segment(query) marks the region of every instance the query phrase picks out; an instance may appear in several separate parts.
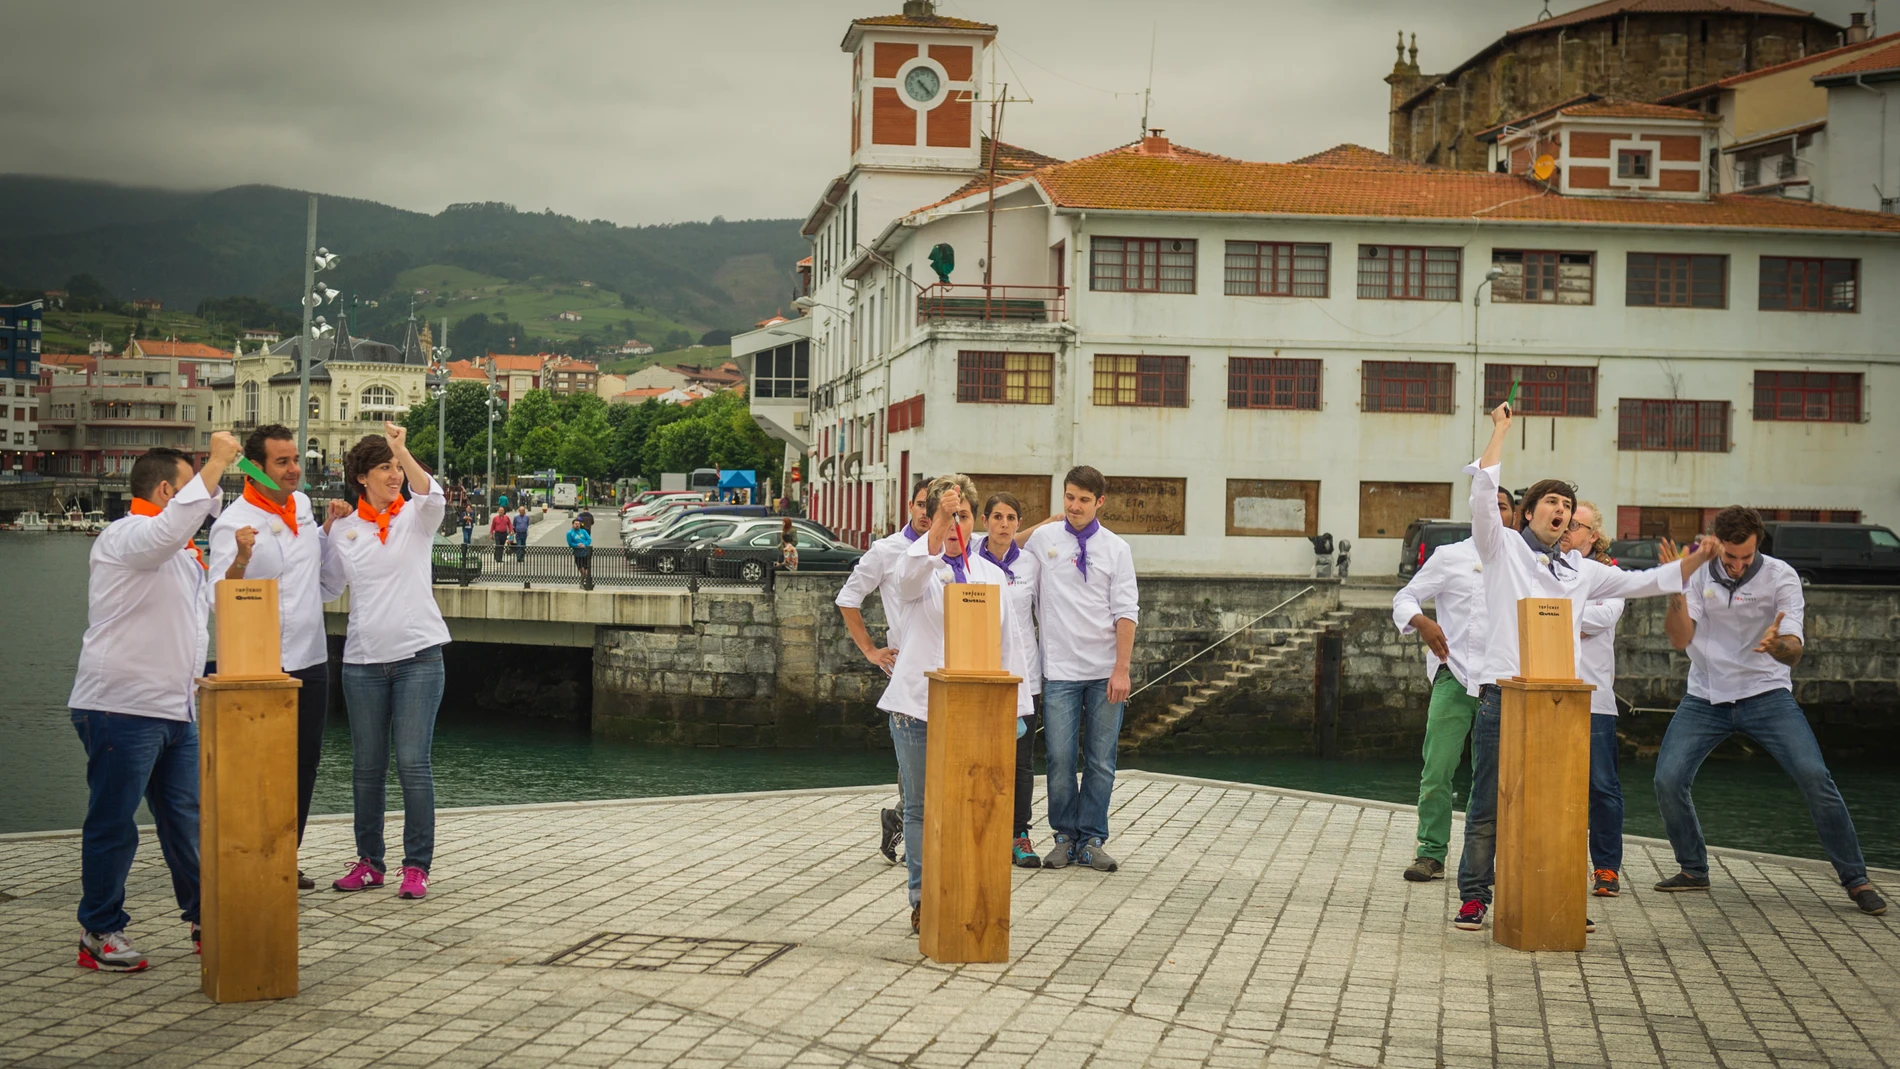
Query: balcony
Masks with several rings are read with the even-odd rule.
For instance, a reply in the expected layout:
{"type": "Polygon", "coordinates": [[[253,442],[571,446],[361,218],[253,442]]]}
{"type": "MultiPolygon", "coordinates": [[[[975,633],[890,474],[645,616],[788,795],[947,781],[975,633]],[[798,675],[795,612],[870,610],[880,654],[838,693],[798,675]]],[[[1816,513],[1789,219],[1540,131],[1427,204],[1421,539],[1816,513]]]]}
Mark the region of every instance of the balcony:
{"type": "Polygon", "coordinates": [[[1066,320],[1066,288],[1061,286],[938,283],[921,289],[917,297],[918,324],[923,325],[946,323],[982,323],[1005,324],[1062,322],[1066,320]]]}

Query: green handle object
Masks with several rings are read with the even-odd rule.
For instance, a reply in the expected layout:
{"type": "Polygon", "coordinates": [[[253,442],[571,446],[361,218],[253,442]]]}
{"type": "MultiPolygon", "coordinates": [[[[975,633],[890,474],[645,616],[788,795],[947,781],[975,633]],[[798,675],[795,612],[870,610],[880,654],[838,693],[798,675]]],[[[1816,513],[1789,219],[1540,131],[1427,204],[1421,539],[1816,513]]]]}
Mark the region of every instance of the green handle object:
{"type": "Polygon", "coordinates": [[[236,466],[239,471],[261,485],[273,491],[281,492],[281,488],[267,475],[258,467],[246,457],[240,456],[236,462],[236,466]]]}
{"type": "Polygon", "coordinates": [[[1521,384],[1521,379],[1514,379],[1512,387],[1505,401],[1506,408],[1514,408],[1514,404],[1521,384]]]}

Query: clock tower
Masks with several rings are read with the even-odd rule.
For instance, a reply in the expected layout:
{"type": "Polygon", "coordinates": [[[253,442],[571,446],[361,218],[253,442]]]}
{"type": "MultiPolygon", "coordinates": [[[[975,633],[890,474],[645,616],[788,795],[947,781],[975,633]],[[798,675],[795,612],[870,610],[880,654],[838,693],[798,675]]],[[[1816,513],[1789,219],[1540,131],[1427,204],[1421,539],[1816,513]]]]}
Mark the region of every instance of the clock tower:
{"type": "Polygon", "coordinates": [[[937,15],[932,0],[905,0],[902,14],[855,19],[840,46],[853,56],[853,88],[851,104],[851,159],[854,167],[969,171],[981,167],[980,127],[975,113],[984,54],[997,33],[994,25],[937,15]]]}

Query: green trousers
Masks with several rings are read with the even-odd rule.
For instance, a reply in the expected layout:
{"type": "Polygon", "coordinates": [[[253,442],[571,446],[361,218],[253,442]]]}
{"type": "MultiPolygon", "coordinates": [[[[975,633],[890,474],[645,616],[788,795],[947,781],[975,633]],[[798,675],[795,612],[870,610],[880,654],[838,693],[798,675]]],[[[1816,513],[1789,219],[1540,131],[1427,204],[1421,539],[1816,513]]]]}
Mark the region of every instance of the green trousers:
{"type": "Polygon", "coordinates": [[[1463,757],[1467,738],[1473,725],[1479,699],[1468,694],[1448,668],[1441,666],[1434,679],[1422,752],[1423,763],[1418,798],[1417,856],[1446,861],[1453,806],[1453,777],[1463,757]]]}

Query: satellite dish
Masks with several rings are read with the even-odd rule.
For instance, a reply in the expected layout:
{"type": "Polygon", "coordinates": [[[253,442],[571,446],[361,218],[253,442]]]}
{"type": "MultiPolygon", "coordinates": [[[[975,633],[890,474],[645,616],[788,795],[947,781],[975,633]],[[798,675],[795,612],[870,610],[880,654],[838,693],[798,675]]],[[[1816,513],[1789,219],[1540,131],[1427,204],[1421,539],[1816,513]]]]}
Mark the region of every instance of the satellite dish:
{"type": "Polygon", "coordinates": [[[1549,155],[1542,155],[1535,160],[1532,170],[1535,177],[1540,180],[1547,181],[1554,173],[1556,166],[1554,158],[1549,155]]]}

